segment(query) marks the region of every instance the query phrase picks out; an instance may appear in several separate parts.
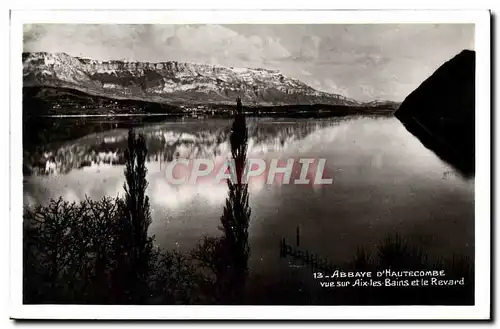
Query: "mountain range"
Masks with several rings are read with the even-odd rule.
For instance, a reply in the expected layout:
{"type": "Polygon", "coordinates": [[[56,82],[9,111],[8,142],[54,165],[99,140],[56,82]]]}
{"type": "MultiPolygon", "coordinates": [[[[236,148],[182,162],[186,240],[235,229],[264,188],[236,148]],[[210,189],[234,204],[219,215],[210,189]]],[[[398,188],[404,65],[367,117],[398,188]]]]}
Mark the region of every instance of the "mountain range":
{"type": "Polygon", "coordinates": [[[341,95],[319,91],[298,80],[286,76],[276,70],[226,67],[222,66],[178,62],[172,61],[157,63],[117,61],[101,61],[71,56],[65,53],[55,53],[38,52],[34,53],[23,53],[23,86],[28,95],[40,98],[40,90],[44,96],[56,94],[60,98],[60,93],[80,97],[90,96],[118,100],[128,100],[176,106],[209,104],[220,105],[233,105],[236,97],[240,97],[246,106],[253,107],[304,105],[317,105],[363,107],[385,107],[395,110],[399,104],[394,102],[382,102],[362,103],[341,95]]]}

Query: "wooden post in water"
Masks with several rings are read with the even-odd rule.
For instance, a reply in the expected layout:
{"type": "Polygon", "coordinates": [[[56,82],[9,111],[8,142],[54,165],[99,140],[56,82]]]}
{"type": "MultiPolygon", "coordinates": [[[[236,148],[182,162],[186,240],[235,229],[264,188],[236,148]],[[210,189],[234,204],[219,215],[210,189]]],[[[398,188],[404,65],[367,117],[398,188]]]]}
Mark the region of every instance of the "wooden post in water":
{"type": "Polygon", "coordinates": [[[297,226],[296,231],[296,246],[299,247],[300,245],[300,231],[299,226],[297,226]]]}
{"type": "Polygon", "coordinates": [[[285,238],[283,237],[280,242],[280,256],[281,258],[285,258],[286,256],[286,245],[285,238]]]}

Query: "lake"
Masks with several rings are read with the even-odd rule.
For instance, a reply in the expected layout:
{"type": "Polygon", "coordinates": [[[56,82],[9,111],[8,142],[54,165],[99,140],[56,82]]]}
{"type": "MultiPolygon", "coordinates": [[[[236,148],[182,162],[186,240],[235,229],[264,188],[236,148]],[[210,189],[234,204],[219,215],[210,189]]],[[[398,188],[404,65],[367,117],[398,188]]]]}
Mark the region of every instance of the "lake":
{"type": "MultiPolygon", "coordinates": [[[[370,250],[388,233],[397,232],[432,255],[446,257],[456,254],[474,257],[474,180],[464,178],[425,147],[394,117],[347,116],[349,117],[317,119],[248,118],[249,140],[248,155],[265,159],[280,158],[326,158],[325,172],[333,179],[332,185],[275,185],[255,184],[250,187],[250,203],[252,210],[249,233],[251,251],[250,275],[279,278],[290,264],[279,257],[279,242],[284,236],[291,245],[295,240],[296,228],[300,228],[300,246],[335,262],[351,259],[360,245],[370,250]]],[[[127,127],[133,125],[145,135],[149,150],[148,171],[149,191],[153,220],[150,231],[159,247],[187,252],[204,236],[217,235],[220,218],[228,189],[224,184],[170,185],[165,177],[165,167],[175,158],[206,158],[218,161],[227,157],[231,119],[158,119],[154,121],[126,122],[122,119],[111,120],[104,118],[53,118],[38,122],[38,132],[25,128],[24,163],[24,205],[47,203],[52,197],[78,201],[88,196],[95,199],[105,196],[117,196],[123,192],[123,150],[126,144],[127,127]]]]}

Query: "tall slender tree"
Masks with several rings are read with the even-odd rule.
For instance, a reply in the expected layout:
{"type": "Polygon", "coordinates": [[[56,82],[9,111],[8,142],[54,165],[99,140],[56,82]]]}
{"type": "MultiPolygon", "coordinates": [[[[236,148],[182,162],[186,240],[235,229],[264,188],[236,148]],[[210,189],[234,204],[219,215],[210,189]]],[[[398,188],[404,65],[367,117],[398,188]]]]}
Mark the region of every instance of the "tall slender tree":
{"type": "Polygon", "coordinates": [[[250,253],[250,249],[248,241],[248,230],[251,212],[249,204],[249,196],[247,183],[243,181],[243,175],[246,163],[248,132],[240,98],[238,98],[236,111],[234,112],[234,116],[230,138],[231,150],[231,156],[234,167],[235,177],[227,180],[228,190],[228,195],[221,219],[221,229],[223,233],[220,243],[221,258],[223,262],[223,274],[219,283],[219,291],[222,292],[222,301],[228,304],[241,303],[243,298],[247,275],[248,275],[248,261],[250,253]]]}
{"type": "Polygon", "coordinates": [[[146,162],[148,152],[144,136],[139,133],[138,137],[131,128],[128,135],[128,144],[125,153],[125,181],[124,185],[125,195],[122,206],[123,212],[123,221],[117,234],[117,280],[115,284],[115,293],[121,303],[129,303],[140,304],[145,303],[148,296],[148,277],[153,255],[153,237],[148,236],[148,230],[151,220],[149,199],[145,192],[148,185],[146,177],[147,173],[146,162]]]}

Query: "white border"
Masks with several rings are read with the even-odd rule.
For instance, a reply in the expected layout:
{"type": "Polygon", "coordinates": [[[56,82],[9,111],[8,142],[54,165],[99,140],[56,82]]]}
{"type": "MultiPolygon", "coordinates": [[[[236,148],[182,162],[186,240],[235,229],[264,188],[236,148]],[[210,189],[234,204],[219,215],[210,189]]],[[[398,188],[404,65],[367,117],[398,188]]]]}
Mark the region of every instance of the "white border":
{"type": "Polygon", "coordinates": [[[279,10],[275,11],[267,10],[195,10],[191,11],[181,10],[138,10],[134,11],[122,10],[111,11],[107,10],[58,10],[54,11],[48,10],[22,10],[12,11],[11,24],[42,23],[101,24],[195,24],[199,23],[208,24],[344,24],[349,23],[358,24],[432,23],[476,23],[481,20],[489,21],[489,13],[484,10],[467,11],[455,10],[412,11],[408,10],[376,11],[354,11],[350,10],[342,11],[333,11],[329,10],[319,11],[295,10],[296,11],[279,10]]]}
{"type": "Polygon", "coordinates": [[[10,279],[11,284],[10,299],[10,316],[14,318],[43,319],[258,319],[455,319],[490,319],[490,313],[490,155],[490,17],[488,11],[306,11],[125,11],[50,11],[46,10],[32,11],[11,11],[10,93],[11,99],[10,117],[11,121],[11,218],[10,232],[11,236],[10,279]],[[164,24],[207,23],[245,23],[256,24],[263,23],[282,24],[286,23],[309,24],[370,23],[374,24],[397,23],[475,23],[476,77],[476,158],[475,199],[476,289],[476,304],[472,306],[281,306],[101,306],[54,305],[40,306],[22,305],[22,144],[22,59],[22,25],[28,23],[141,23],[164,24]]]}

